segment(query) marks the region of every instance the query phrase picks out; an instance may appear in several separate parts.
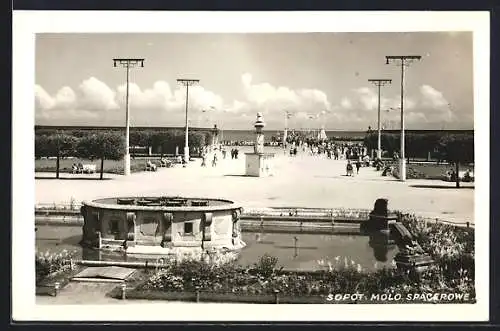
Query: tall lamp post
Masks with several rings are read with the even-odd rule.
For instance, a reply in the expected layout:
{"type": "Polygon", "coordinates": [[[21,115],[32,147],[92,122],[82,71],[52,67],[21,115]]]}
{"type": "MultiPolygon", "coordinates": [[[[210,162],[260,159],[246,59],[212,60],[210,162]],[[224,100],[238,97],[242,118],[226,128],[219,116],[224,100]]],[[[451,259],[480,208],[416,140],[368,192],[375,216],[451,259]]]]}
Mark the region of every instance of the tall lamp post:
{"type": "Polygon", "coordinates": [[[326,110],[324,110],[319,113],[319,115],[321,124],[321,128],[319,130],[319,135],[321,140],[327,139],[326,132],[326,118],[328,111],[326,110]],[[323,133],[325,134],[323,137],[323,133]]]}
{"type": "Polygon", "coordinates": [[[227,109],[222,109],[222,118],[220,120],[221,139],[222,144],[224,144],[224,119],[226,112],[227,114],[227,109]]]}
{"type": "Polygon", "coordinates": [[[189,154],[188,135],[188,108],[189,90],[189,86],[191,86],[197,83],[199,83],[199,80],[195,79],[177,79],[177,82],[182,85],[187,87],[186,88],[186,92],[185,113],[185,138],[184,155],[185,163],[186,165],[189,161],[189,154]]]}
{"type": "Polygon", "coordinates": [[[313,120],[314,122],[315,116],[313,115],[309,115],[310,122],[311,124],[309,125],[311,125],[309,129],[308,130],[308,134],[313,137],[314,137],[314,129],[313,124],[314,126],[313,120]]]}
{"type": "Polygon", "coordinates": [[[284,123],[283,143],[283,149],[286,150],[286,145],[288,129],[288,119],[292,118],[291,117],[291,113],[289,111],[285,111],[284,114],[285,117],[284,118],[285,122],[284,123]]]}
{"type": "Polygon", "coordinates": [[[380,113],[381,111],[381,86],[384,86],[388,84],[391,84],[392,80],[390,79],[368,79],[368,81],[378,87],[378,120],[377,129],[378,133],[377,144],[377,158],[381,160],[381,121],[380,123],[381,117],[380,113]]]}
{"type": "Polygon", "coordinates": [[[406,171],[405,148],[405,142],[404,119],[404,71],[405,67],[409,67],[409,65],[413,62],[421,59],[421,56],[415,55],[401,55],[397,56],[386,56],[386,65],[392,62],[396,62],[401,68],[401,98],[400,102],[401,114],[401,126],[400,149],[400,165],[399,169],[400,175],[400,181],[406,181],[406,171]]]}
{"type": "Polygon", "coordinates": [[[137,66],[144,67],[144,59],[134,58],[113,58],[113,66],[116,67],[119,65],[126,68],[126,122],[125,142],[124,165],[124,175],[126,176],[130,175],[130,158],[129,143],[130,129],[129,106],[129,73],[130,69],[137,66]]]}

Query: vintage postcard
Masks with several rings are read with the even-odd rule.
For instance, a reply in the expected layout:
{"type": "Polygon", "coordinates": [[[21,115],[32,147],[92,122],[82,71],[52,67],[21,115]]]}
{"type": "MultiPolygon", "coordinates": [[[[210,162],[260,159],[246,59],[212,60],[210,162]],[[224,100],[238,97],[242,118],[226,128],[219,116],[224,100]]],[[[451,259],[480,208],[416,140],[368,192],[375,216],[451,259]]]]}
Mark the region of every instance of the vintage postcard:
{"type": "Polygon", "coordinates": [[[14,12],[13,29],[13,269],[12,290],[13,320],[128,321],[487,321],[489,312],[489,15],[481,12],[296,12],[292,13],[36,12],[14,12]],[[185,305],[203,305],[194,315],[185,305]]]}

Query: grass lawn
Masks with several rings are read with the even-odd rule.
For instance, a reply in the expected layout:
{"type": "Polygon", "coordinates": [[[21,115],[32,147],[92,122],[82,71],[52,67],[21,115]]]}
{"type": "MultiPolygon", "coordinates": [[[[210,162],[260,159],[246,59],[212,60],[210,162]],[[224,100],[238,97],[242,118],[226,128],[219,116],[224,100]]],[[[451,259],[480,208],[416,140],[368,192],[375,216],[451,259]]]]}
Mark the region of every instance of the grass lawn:
{"type": "MultiPolygon", "coordinates": [[[[60,173],[71,173],[73,164],[81,162],[83,164],[96,164],[96,172],[100,173],[101,160],[93,160],[72,158],[74,159],[60,159],[60,173]]],[[[56,172],[56,159],[35,159],[35,172],[56,172]]],[[[104,160],[104,173],[123,174],[123,160],[113,161],[115,160],[104,160]]],[[[146,158],[131,158],[131,172],[138,172],[145,171],[146,158]]],[[[151,157],[150,160],[158,165],[160,162],[160,157],[151,157]]]]}
{"type": "MultiPolygon", "coordinates": [[[[407,178],[428,179],[442,179],[447,170],[455,169],[454,165],[445,164],[427,163],[421,163],[417,164],[407,164],[407,178]]],[[[469,168],[474,171],[474,166],[461,165],[460,168],[461,171],[469,168]]]]}

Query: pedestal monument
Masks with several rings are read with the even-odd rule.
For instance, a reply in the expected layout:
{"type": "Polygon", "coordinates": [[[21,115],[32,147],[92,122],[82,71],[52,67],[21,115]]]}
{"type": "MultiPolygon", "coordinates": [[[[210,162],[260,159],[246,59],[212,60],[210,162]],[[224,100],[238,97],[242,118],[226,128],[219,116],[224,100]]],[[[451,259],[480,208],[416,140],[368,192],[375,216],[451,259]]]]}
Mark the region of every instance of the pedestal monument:
{"type": "Polygon", "coordinates": [[[253,153],[245,153],[246,159],[246,176],[258,177],[269,176],[273,174],[273,169],[272,165],[274,157],[274,153],[264,153],[264,138],[263,129],[265,125],[263,118],[261,113],[257,113],[257,119],[254,125],[256,132],[256,139],[253,153]]]}

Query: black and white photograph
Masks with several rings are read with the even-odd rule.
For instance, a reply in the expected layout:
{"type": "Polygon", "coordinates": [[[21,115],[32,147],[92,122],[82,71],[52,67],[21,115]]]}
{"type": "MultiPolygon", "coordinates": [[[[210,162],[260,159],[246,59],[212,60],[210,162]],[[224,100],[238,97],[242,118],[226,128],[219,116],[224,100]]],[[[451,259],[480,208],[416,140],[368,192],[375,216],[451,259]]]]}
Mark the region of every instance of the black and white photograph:
{"type": "Polygon", "coordinates": [[[60,320],[334,320],[484,320],[488,319],[489,151],[489,14],[461,12],[365,13],[224,13],[99,13],[23,13],[14,14],[13,175],[13,309],[18,318],[60,320]],[[191,19],[197,23],[189,27],[178,22],[191,19]],[[203,306],[186,309],[186,304],[203,306]]]}

